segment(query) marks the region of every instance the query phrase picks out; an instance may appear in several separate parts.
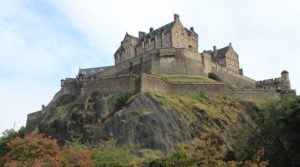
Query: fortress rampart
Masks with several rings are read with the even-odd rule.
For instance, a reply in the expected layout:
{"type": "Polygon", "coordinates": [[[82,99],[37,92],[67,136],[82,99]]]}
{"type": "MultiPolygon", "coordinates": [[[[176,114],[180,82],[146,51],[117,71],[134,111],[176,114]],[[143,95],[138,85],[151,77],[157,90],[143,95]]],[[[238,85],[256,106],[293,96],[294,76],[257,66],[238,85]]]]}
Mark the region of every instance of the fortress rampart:
{"type": "Polygon", "coordinates": [[[213,98],[220,98],[224,96],[228,96],[235,99],[256,100],[278,98],[281,96],[276,90],[268,91],[270,90],[254,89],[238,89],[231,86],[225,83],[220,82],[216,83],[203,83],[199,84],[193,83],[171,83],[162,77],[144,74],[143,73],[141,80],[141,92],[158,92],[170,94],[187,95],[198,95],[200,91],[203,91],[208,97],[213,98]]]}
{"type": "Polygon", "coordinates": [[[81,87],[79,91],[81,96],[86,96],[90,93],[95,91],[107,94],[111,94],[124,91],[131,92],[135,92],[139,91],[144,92],[156,92],[168,94],[189,95],[198,95],[200,91],[203,91],[208,97],[213,98],[220,98],[224,96],[228,96],[235,99],[256,100],[261,99],[280,98],[280,94],[275,89],[271,90],[258,89],[252,88],[244,89],[236,88],[228,84],[223,82],[203,83],[182,83],[180,82],[176,83],[170,82],[162,77],[154,75],[145,74],[141,74],[140,76],[133,74],[126,75],[122,75],[97,79],[92,78],[83,80],[79,83],[81,87]]]}

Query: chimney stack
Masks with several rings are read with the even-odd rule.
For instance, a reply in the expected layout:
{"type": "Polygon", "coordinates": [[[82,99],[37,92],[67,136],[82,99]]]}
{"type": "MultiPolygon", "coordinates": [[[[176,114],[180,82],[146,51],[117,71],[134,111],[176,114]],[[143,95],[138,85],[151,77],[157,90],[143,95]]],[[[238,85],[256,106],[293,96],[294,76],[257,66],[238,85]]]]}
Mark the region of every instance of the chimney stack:
{"type": "Polygon", "coordinates": [[[140,38],[146,34],[145,32],[140,31],[138,32],[139,38],[140,38]]]}
{"type": "Polygon", "coordinates": [[[178,21],[179,19],[179,15],[178,14],[174,14],[174,21],[178,21]]]}
{"type": "Polygon", "coordinates": [[[215,46],[213,46],[213,52],[216,53],[217,51],[217,47],[215,46]]]}
{"type": "Polygon", "coordinates": [[[190,27],[190,31],[194,32],[194,27],[190,27]]]}
{"type": "Polygon", "coordinates": [[[149,30],[150,30],[151,33],[153,30],[153,28],[151,26],[149,30]]]}

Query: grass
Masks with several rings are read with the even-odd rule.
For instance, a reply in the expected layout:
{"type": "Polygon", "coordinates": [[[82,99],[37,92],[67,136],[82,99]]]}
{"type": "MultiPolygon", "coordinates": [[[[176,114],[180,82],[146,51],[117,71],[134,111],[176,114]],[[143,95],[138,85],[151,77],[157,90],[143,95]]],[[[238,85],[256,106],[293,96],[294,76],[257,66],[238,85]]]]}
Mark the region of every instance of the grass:
{"type": "Polygon", "coordinates": [[[164,74],[160,76],[162,76],[162,77],[172,83],[215,83],[216,81],[209,78],[205,76],[195,75],[178,75],[168,74],[164,74]]]}

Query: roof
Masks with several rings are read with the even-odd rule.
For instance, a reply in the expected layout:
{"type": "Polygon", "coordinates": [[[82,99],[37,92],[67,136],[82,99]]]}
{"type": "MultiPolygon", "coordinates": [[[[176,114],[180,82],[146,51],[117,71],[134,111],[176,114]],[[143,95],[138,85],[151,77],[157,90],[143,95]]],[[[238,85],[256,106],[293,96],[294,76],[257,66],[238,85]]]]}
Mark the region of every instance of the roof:
{"type": "MultiPolygon", "coordinates": [[[[138,38],[133,36],[134,35],[131,35],[126,32],[126,34],[122,41],[122,42],[127,38],[125,37],[129,37],[129,38],[134,40],[137,41],[138,41],[138,38]]],[[[123,49],[124,49],[121,44],[116,51],[115,53],[123,49]]]]}
{"type": "Polygon", "coordinates": [[[280,73],[283,74],[288,73],[288,71],[284,70],[280,73]]]}
{"type": "Polygon", "coordinates": [[[175,22],[176,21],[173,21],[159,28],[152,31],[153,32],[146,33],[146,34],[142,36],[142,40],[146,38],[152,37],[153,36],[162,32],[169,31],[171,31],[171,29],[173,26],[175,22]]]}
{"type": "Polygon", "coordinates": [[[215,52],[211,50],[207,51],[204,51],[204,53],[207,53],[211,55],[214,60],[217,60],[224,59],[227,52],[229,48],[233,48],[232,47],[230,43],[229,46],[224,47],[220,49],[217,49],[215,54],[215,52]]]}
{"type": "Polygon", "coordinates": [[[90,76],[95,75],[95,74],[100,72],[106,69],[111,67],[112,66],[107,66],[105,67],[101,67],[89,68],[83,69],[79,68],[79,70],[78,75],[82,74],[80,75],[90,76]]]}
{"type": "Polygon", "coordinates": [[[218,54],[214,55],[214,59],[221,59],[225,58],[225,56],[230,46],[225,47],[220,49],[217,49],[217,53],[218,54]]]}

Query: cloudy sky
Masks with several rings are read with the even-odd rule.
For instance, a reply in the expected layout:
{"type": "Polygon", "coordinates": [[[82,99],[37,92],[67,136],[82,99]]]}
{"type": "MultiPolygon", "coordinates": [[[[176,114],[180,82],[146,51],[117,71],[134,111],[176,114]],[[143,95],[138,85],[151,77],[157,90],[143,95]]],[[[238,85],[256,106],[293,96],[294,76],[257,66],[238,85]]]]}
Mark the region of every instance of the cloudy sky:
{"type": "Polygon", "coordinates": [[[257,80],[278,77],[283,69],[289,70],[292,88],[300,89],[300,79],[297,74],[300,69],[300,18],[300,0],[254,0],[248,1],[232,0],[142,0],[15,0],[0,0],[0,132],[13,127],[16,122],[16,129],[25,125],[27,114],[41,109],[41,104],[47,104],[60,88],[60,79],[67,77],[75,77],[79,68],[113,65],[113,54],[119,45],[126,32],[136,36],[139,30],[148,31],[150,27],[157,28],[172,21],[174,13],[178,13],[183,24],[187,27],[193,26],[195,30],[199,35],[199,50],[209,50],[215,44],[218,48],[227,46],[230,41],[240,57],[240,64],[244,71],[245,75],[257,80]]]}

